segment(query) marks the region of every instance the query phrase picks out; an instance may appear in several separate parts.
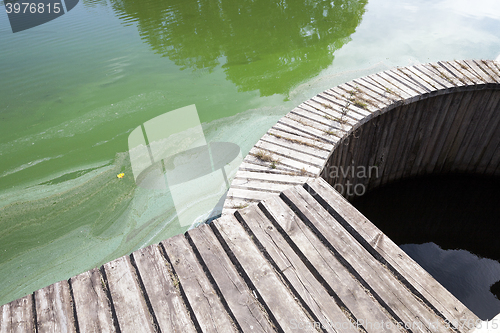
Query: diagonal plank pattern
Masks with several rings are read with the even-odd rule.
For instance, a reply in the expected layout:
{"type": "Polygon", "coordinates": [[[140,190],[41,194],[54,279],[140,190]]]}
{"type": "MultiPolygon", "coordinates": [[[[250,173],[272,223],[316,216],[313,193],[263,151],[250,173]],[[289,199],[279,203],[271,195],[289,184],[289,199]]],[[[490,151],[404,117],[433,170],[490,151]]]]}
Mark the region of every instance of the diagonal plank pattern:
{"type": "Polygon", "coordinates": [[[0,332],[171,332],[270,332],[421,333],[440,332],[444,333],[469,332],[476,317],[351,205],[323,179],[319,178],[287,189],[262,201],[189,231],[110,262],[100,267],[37,291],[33,294],[0,307],[0,332]]]}
{"type": "Polygon", "coordinates": [[[0,307],[0,332],[111,332],[241,332],[424,333],[471,333],[478,318],[351,205],[333,186],[351,184],[372,188],[397,179],[426,173],[454,171],[500,175],[500,63],[487,60],[440,61],[438,62],[393,69],[354,80],[325,91],[299,105],[286,115],[261,138],[243,161],[228,193],[222,217],[212,222],[115,260],[65,281],[61,281],[0,307]],[[330,168],[348,168],[355,166],[377,166],[377,177],[361,179],[350,173],[332,173],[330,168]]]}
{"type": "MultiPolygon", "coordinates": [[[[294,184],[302,184],[307,179],[322,177],[338,190],[362,183],[368,190],[400,178],[436,172],[466,172],[500,175],[500,137],[498,133],[500,125],[500,63],[489,60],[465,60],[461,61],[448,61],[397,68],[356,79],[325,91],[302,103],[278,121],[254,146],[241,164],[225,200],[223,213],[231,213],[235,210],[266,198],[271,193],[278,193],[294,184]],[[344,175],[332,172],[331,167],[348,169],[354,166],[370,167],[377,166],[378,177],[359,179],[349,173],[344,175]]],[[[353,196],[343,193],[348,198],[353,196]]]]}

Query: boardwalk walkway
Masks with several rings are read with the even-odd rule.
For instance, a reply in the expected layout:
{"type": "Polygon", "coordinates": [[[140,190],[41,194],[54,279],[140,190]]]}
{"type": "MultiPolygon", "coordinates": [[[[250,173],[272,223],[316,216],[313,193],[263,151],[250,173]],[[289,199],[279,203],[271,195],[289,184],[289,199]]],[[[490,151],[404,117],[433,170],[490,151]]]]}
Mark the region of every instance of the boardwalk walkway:
{"type": "Polygon", "coordinates": [[[278,193],[290,186],[302,184],[310,178],[322,177],[338,189],[363,185],[367,190],[401,178],[433,173],[461,172],[494,175],[500,175],[500,69],[500,63],[488,60],[466,60],[462,61],[445,61],[393,69],[356,79],[325,91],[302,103],[278,121],[256,144],[245,158],[239,169],[228,193],[223,212],[229,213],[252,202],[258,202],[272,193],[278,193]],[[378,175],[373,177],[358,177],[349,172],[358,167],[366,169],[377,166],[378,175]],[[343,169],[346,173],[336,172],[331,168],[343,169]]]}
{"type": "Polygon", "coordinates": [[[284,117],[256,144],[242,164],[230,188],[222,217],[211,223],[124,256],[95,269],[36,291],[32,294],[0,307],[0,332],[287,332],[400,332],[404,333],[471,332],[478,318],[353,207],[332,185],[361,184],[369,189],[396,179],[427,173],[458,171],[498,175],[500,170],[500,64],[493,61],[469,61],[442,62],[395,69],[357,79],[326,91],[301,104],[284,117]],[[360,178],[353,174],[331,174],[331,167],[376,166],[380,172],[376,177],[360,178]]]}
{"type": "Polygon", "coordinates": [[[469,332],[468,323],[476,322],[477,318],[323,180],[317,179],[292,188],[213,222],[115,260],[95,269],[45,288],[0,308],[0,332],[35,332],[64,332],[293,332],[297,331],[344,332],[469,332]]]}

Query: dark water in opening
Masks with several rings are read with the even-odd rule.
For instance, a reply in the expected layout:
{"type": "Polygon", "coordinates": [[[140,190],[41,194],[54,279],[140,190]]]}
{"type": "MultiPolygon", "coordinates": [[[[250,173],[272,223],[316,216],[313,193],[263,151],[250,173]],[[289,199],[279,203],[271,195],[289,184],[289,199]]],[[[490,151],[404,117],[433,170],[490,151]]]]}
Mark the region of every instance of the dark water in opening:
{"type": "Polygon", "coordinates": [[[500,247],[497,242],[500,231],[500,178],[464,175],[447,175],[445,176],[430,176],[400,181],[374,190],[354,200],[353,204],[368,218],[465,305],[483,320],[490,320],[500,312],[500,247]]]}

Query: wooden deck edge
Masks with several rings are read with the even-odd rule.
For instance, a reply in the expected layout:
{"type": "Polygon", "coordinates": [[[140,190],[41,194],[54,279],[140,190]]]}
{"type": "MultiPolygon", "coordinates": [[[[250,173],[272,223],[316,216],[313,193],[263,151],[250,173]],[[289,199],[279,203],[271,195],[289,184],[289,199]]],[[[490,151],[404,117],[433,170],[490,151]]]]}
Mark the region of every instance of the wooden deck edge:
{"type": "Polygon", "coordinates": [[[466,60],[464,61],[446,61],[392,69],[348,82],[327,90],[304,102],[283,117],[255,144],[239,169],[228,193],[222,213],[229,214],[240,208],[265,198],[270,194],[279,192],[298,181],[298,176],[319,177],[338,145],[369,121],[396,108],[433,97],[458,92],[477,91],[487,89],[500,90],[500,63],[490,60],[466,60]],[[265,179],[260,176],[267,173],[281,177],[275,180],[265,179]],[[244,179],[248,179],[248,184],[244,185],[244,179]]]}

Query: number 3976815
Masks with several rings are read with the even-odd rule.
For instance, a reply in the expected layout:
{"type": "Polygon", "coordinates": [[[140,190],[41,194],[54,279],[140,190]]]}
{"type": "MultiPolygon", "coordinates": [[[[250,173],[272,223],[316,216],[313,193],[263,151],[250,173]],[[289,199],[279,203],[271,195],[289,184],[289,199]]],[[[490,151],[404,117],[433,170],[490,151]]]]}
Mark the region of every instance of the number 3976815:
{"type": "Polygon", "coordinates": [[[22,12],[23,13],[28,13],[28,12],[33,14],[37,13],[41,14],[46,12],[49,13],[55,13],[57,14],[61,12],[60,3],[56,3],[52,4],[50,3],[46,4],[42,3],[24,3],[26,2],[21,3],[16,2],[16,3],[5,3],[7,14],[13,13],[17,14],[22,12]]]}

